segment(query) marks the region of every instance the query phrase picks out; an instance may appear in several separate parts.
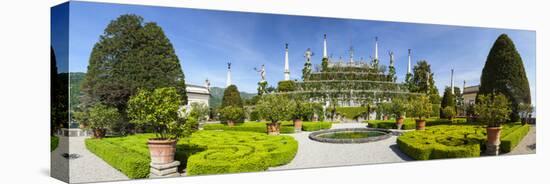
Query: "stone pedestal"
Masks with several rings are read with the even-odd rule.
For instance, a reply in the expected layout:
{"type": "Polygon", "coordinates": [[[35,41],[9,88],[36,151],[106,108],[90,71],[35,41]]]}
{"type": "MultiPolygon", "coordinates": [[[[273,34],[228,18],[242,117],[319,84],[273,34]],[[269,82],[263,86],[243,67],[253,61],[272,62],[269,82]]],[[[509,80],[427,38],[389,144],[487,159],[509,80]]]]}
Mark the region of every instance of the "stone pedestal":
{"type": "Polygon", "coordinates": [[[174,162],[166,164],[155,164],[151,163],[150,166],[150,178],[167,177],[171,177],[180,176],[180,174],[178,172],[178,167],[180,164],[180,162],[178,161],[174,161],[174,162]]]}
{"type": "Polygon", "coordinates": [[[499,145],[495,145],[487,144],[486,147],[486,154],[489,155],[490,155],[494,156],[499,155],[499,145]]]}

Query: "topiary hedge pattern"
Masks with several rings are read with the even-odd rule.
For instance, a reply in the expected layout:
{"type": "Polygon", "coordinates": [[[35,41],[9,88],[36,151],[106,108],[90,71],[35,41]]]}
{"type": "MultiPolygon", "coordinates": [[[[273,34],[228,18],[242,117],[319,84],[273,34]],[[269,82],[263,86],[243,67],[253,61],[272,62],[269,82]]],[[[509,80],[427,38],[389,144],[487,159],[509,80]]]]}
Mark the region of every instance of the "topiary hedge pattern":
{"type": "MultiPolygon", "coordinates": [[[[485,149],[486,135],[486,131],[484,126],[472,125],[439,125],[437,126],[427,127],[425,131],[414,131],[408,132],[397,138],[397,142],[399,149],[412,158],[418,160],[425,160],[445,158],[479,157],[481,152],[485,149]]],[[[501,141],[501,150],[503,153],[508,152],[527,134],[522,132],[530,128],[525,128],[518,124],[508,124],[503,126],[501,141]]]]}
{"type": "MultiPolygon", "coordinates": [[[[265,170],[269,167],[283,165],[289,163],[295,156],[298,146],[297,142],[291,136],[270,136],[263,133],[228,131],[206,131],[202,130],[194,133],[191,137],[182,139],[177,144],[177,150],[175,158],[181,162],[180,169],[187,168],[187,175],[193,175],[244,172],[257,171],[261,171],[265,170]]],[[[155,136],[152,134],[138,134],[132,136],[98,139],[86,139],[86,145],[87,149],[130,178],[146,178],[149,174],[149,164],[150,162],[149,151],[146,144],[148,139],[155,136]]]]}
{"type": "MultiPolygon", "coordinates": [[[[267,133],[266,123],[264,122],[246,122],[232,127],[222,124],[208,124],[203,126],[203,130],[218,130],[237,131],[255,132],[260,133],[267,133]]],[[[288,134],[289,133],[294,133],[295,131],[293,124],[290,122],[281,122],[281,127],[280,132],[288,134]]]]}
{"type": "Polygon", "coordinates": [[[189,157],[187,168],[187,175],[194,175],[229,173],[260,171],[266,170],[269,167],[283,165],[289,163],[294,157],[298,148],[298,144],[291,136],[270,136],[262,133],[246,132],[225,131],[221,132],[217,131],[200,131],[193,134],[189,140],[189,144],[201,146],[207,150],[198,153],[189,157]]]}
{"type": "Polygon", "coordinates": [[[316,131],[320,130],[329,129],[332,127],[332,123],[330,122],[303,122],[302,125],[302,130],[305,131],[316,131]]]}

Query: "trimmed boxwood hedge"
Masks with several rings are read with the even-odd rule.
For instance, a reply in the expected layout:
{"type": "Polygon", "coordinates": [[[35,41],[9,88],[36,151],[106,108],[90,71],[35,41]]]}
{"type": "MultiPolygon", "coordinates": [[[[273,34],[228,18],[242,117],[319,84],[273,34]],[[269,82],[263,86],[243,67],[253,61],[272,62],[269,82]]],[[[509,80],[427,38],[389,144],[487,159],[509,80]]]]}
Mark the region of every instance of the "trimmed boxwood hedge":
{"type": "Polygon", "coordinates": [[[59,138],[56,136],[51,136],[50,142],[51,146],[50,144],[51,148],[50,146],[51,150],[50,149],[51,153],[53,151],[58,147],[59,142],[59,138]]]}
{"type": "Polygon", "coordinates": [[[524,125],[522,126],[517,126],[517,127],[514,131],[509,133],[501,138],[500,151],[504,153],[510,152],[512,150],[516,147],[519,143],[528,133],[530,129],[530,125],[524,125]]]}
{"type": "MultiPolygon", "coordinates": [[[[467,124],[467,123],[466,119],[462,118],[456,118],[452,120],[442,119],[428,118],[430,119],[426,119],[426,126],[448,125],[452,125],[467,124]]],[[[394,129],[396,129],[395,119],[390,119],[392,120],[371,120],[365,121],[368,123],[368,127],[373,128],[394,129]]],[[[408,130],[415,129],[416,127],[416,123],[414,119],[412,118],[406,118],[404,121],[402,128],[404,130],[408,130]]]]}
{"type": "Polygon", "coordinates": [[[305,131],[316,131],[320,130],[329,129],[332,127],[332,123],[330,122],[303,122],[302,125],[302,130],[305,131]]]}
{"type": "Polygon", "coordinates": [[[366,107],[336,107],[336,113],[341,115],[348,119],[356,119],[360,116],[365,114],[368,112],[368,108],[366,107]]]}
{"type": "MultiPolygon", "coordinates": [[[[447,158],[479,157],[481,152],[485,150],[486,134],[486,130],[484,126],[472,125],[439,125],[437,126],[427,127],[425,131],[414,131],[408,132],[397,138],[397,143],[401,151],[416,160],[423,160],[447,158]]],[[[529,129],[515,123],[513,124],[507,124],[503,126],[501,142],[501,152],[509,152],[526,134],[524,131],[529,129]]]]}
{"type": "MultiPolygon", "coordinates": [[[[194,133],[190,138],[181,139],[177,144],[176,160],[181,162],[180,169],[187,168],[188,175],[210,174],[240,172],[259,171],[265,170],[269,167],[287,164],[293,159],[296,153],[298,146],[297,142],[290,136],[270,136],[262,133],[231,131],[206,131],[202,130],[194,133]]],[[[149,152],[146,143],[148,139],[155,136],[152,134],[137,134],[137,135],[99,139],[86,139],[86,145],[87,149],[130,178],[146,178],[149,174],[149,165],[150,161],[149,152]]]]}
{"type": "MultiPolygon", "coordinates": [[[[203,130],[217,130],[238,131],[252,132],[263,133],[267,133],[266,122],[246,122],[244,123],[238,124],[232,127],[222,124],[208,124],[203,126],[203,130]]],[[[292,123],[293,122],[281,122],[281,127],[280,131],[285,134],[294,133],[295,131],[294,127],[292,123]]]]}
{"type": "Polygon", "coordinates": [[[216,174],[221,173],[232,173],[241,172],[262,171],[270,167],[282,165],[289,163],[294,157],[298,148],[298,143],[291,136],[270,136],[262,133],[246,132],[225,131],[221,132],[215,131],[200,131],[193,134],[189,140],[189,144],[197,145],[205,148],[207,150],[191,156],[188,161],[187,170],[188,175],[216,174]]]}

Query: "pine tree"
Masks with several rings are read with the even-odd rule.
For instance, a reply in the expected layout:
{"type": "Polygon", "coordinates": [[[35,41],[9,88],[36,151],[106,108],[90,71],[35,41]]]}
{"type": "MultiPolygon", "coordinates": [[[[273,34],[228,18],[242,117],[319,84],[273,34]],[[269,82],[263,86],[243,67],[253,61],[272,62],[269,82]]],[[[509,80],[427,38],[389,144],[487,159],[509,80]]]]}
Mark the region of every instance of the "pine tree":
{"type": "Polygon", "coordinates": [[[428,63],[427,61],[423,60],[421,61],[420,61],[415,65],[413,69],[413,73],[409,81],[409,91],[412,92],[422,93],[429,94],[438,94],[438,91],[435,85],[435,83],[433,75],[434,75],[431,71],[431,67],[428,63]]]}
{"type": "Polygon", "coordinates": [[[510,115],[510,121],[519,121],[518,107],[520,103],[531,104],[530,87],[523,64],[522,58],[516,49],[512,40],[505,34],[501,34],[494,43],[489,53],[481,75],[481,82],[478,95],[487,94],[494,92],[503,93],[511,103],[511,107],[512,111],[510,115]]]}
{"type": "Polygon", "coordinates": [[[152,22],[145,23],[142,17],[135,15],[127,14],[119,17],[115,20],[111,21],[104,31],[104,34],[100,36],[99,40],[94,46],[89,61],[88,70],[82,85],[82,91],[84,96],[81,100],[84,105],[100,102],[109,106],[115,107],[123,114],[123,118],[126,119],[125,114],[129,97],[135,94],[140,89],[152,90],[163,87],[175,87],[178,93],[181,97],[182,103],[186,104],[187,98],[185,87],[184,75],[178,58],[172,45],[161,28],[156,23],[152,22]]]}

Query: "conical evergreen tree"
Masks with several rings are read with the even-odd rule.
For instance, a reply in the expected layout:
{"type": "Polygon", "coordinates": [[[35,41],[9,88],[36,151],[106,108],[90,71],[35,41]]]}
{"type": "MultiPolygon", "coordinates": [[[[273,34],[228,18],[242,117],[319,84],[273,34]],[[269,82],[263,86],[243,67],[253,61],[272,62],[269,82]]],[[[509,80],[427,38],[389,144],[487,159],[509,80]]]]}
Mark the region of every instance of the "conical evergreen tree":
{"type": "Polygon", "coordinates": [[[241,108],[243,108],[243,104],[242,100],[240,96],[240,93],[235,85],[230,85],[224,90],[224,94],[222,100],[221,108],[223,108],[229,106],[233,106],[241,108]]]}
{"type": "Polygon", "coordinates": [[[442,98],[441,99],[440,113],[440,117],[443,118],[444,114],[442,112],[443,109],[450,106],[451,108],[452,106],[454,110],[456,107],[456,96],[452,94],[451,88],[450,87],[446,87],[442,98]]]}
{"type": "Polygon", "coordinates": [[[140,88],[151,90],[162,87],[175,87],[178,92],[181,96],[184,104],[188,101],[186,96],[184,76],[179,60],[171,43],[162,30],[157,24],[152,22],[144,23],[143,18],[136,15],[122,15],[108,25],[93,48],[89,61],[88,70],[82,85],[82,91],[84,95],[81,100],[84,105],[100,102],[109,106],[117,107],[120,112],[125,116],[126,108],[129,97],[136,93],[140,88]]]}
{"type": "Polygon", "coordinates": [[[530,104],[531,100],[529,84],[523,64],[522,58],[516,49],[514,43],[506,34],[501,34],[494,43],[489,53],[484,67],[482,72],[480,88],[478,94],[486,94],[494,92],[498,92],[504,94],[511,102],[512,112],[510,116],[510,121],[519,121],[518,108],[520,103],[530,104]]]}

